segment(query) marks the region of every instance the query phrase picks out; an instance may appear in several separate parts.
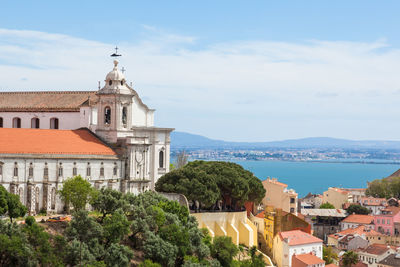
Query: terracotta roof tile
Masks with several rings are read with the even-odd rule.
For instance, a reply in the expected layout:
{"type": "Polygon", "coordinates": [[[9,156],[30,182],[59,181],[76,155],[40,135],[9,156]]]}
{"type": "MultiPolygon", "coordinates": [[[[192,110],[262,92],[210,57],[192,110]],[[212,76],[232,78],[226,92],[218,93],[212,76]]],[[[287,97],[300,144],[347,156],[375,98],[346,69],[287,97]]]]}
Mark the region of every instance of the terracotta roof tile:
{"type": "Polygon", "coordinates": [[[332,234],[328,236],[337,239],[338,239],[350,234],[355,235],[355,234],[369,236],[382,236],[382,234],[374,230],[370,229],[368,229],[365,225],[361,225],[355,228],[349,228],[340,232],[333,234],[332,234]]]}
{"type": "Polygon", "coordinates": [[[322,240],[314,236],[299,230],[292,230],[294,231],[289,231],[281,232],[279,233],[281,240],[288,239],[288,244],[292,246],[295,245],[305,244],[316,243],[322,243],[322,240]]]}
{"type": "Polygon", "coordinates": [[[339,267],[337,265],[332,263],[332,264],[325,265],[325,267],[339,267]]]}
{"type": "Polygon", "coordinates": [[[10,128],[0,128],[0,154],[58,154],[81,155],[116,155],[116,153],[91,132],[87,129],[69,130],[58,130],[10,128]]]}
{"type": "Polygon", "coordinates": [[[379,244],[375,243],[370,245],[366,248],[364,249],[358,249],[358,251],[364,252],[369,254],[380,255],[384,254],[385,253],[390,249],[395,249],[395,247],[391,247],[387,245],[383,244],[379,244]]]}
{"type": "Polygon", "coordinates": [[[367,215],[351,214],[342,221],[343,222],[353,223],[366,224],[371,224],[373,221],[374,216],[367,215]]]}
{"type": "Polygon", "coordinates": [[[95,99],[96,91],[45,91],[41,92],[0,92],[0,111],[5,112],[25,111],[34,112],[40,112],[48,111],[62,112],[60,111],[68,112],[79,111],[79,107],[90,99],[95,99]]]}
{"type": "Polygon", "coordinates": [[[300,254],[298,255],[293,255],[293,257],[305,264],[308,265],[320,264],[324,263],[324,260],[312,254],[300,254]]]}

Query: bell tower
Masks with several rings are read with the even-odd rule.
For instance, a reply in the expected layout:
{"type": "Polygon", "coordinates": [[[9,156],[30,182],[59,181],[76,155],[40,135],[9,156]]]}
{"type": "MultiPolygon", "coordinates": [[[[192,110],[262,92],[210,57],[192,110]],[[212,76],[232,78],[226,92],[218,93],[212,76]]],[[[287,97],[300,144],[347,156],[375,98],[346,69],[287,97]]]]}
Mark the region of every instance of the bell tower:
{"type": "Polygon", "coordinates": [[[104,87],[97,92],[98,99],[97,108],[98,124],[96,133],[111,144],[116,143],[119,137],[124,137],[123,133],[132,128],[132,100],[135,93],[126,83],[125,75],[118,68],[118,61],[114,59],[114,69],[107,74],[104,87]]]}

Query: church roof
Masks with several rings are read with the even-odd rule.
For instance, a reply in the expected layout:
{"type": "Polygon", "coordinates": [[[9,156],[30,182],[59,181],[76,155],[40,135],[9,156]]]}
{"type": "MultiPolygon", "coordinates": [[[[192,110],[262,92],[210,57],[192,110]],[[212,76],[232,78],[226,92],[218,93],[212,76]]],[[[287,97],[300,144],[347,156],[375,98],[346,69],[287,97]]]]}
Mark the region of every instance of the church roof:
{"type": "Polygon", "coordinates": [[[15,112],[19,111],[28,112],[75,112],[79,111],[79,107],[89,99],[95,97],[96,91],[47,91],[35,92],[0,92],[0,112],[15,112]]]}
{"type": "Polygon", "coordinates": [[[104,143],[95,135],[87,129],[69,130],[30,129],[14,128],[0,128],[0,154],[19,154],[72,155],[92,155],[117,156],[116,152],[104,143]]]}

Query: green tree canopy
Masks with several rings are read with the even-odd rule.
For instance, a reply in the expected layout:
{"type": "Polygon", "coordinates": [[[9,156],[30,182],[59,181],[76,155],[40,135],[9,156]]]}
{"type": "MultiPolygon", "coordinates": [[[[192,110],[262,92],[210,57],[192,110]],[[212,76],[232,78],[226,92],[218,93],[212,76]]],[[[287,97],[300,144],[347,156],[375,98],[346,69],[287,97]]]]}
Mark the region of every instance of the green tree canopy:
{"type": "Polygon", "coordinates": [[[368,187],[366,191],[366,195],[369,196],[375,197],[386,198],[387,199],[392,197],[399,198],[400,198],[400,177],[392,177],[388,178],[378,179],[368,183],[368,187]]]}
{"type": "Polygon", "coordinates": [[[93,196],[94,191],[89,182],[79,175],[68,179],[63,183],[63,188],[59,192],[61,198],[67,206],[70,204],[72,205],[75,211],[81,210],[85,209],[86,203],[87,205],[93,196]]]}
{"type": "Polygon", "coordinates": [[[231,237],[225,236],[215,236],[213,242],[211,249],[211,255],[219,261],[223,267],[228,267],[232,265],[233,259],[236,256],[239,251],[238,247],[234,244],[233,243],[231,237]]]}
{"type": "Polygon", "coordinates": [[[343,254],[342,259],[342,263],[344,267],[350,267],[354,264],[358,263],[359,259],[358,258],[358,254],[356,252],[352,251],[347,251],[347,252],[343,254]]]}
{"type": "Polygon", "coordinates": [[[8,193],[7,198],[7,213],[9,217],[11,222],[13,221],[13,218],[16,218],[24,216],[27,212],[27,208],[20,202],[20,197],[17,195],[10,193],[8,193]]]}
{"type": "Polygon", "coordinates": [[[327,202],[325,204],[324,202],[321,206],[320,204],[320,209],[335,209],[334,205],[330,204],[332,203],[327,202]]]}
{"type": "Polygon", "coordinates": [[[265,190],[262,185],[261,181],[250,172],[246,170],[241,166],[237,164],[229,162],[207,161],[194,161],[187,164],[182,168],[171,171],[160,178],[156,184],[156,190],[160,192],[171,192],[184,194],[190,201],[199,203],[200,207],[207,208],[216,207],[218,201],[222,201],[224,207],[229,206],[233,208],[239,207],[247,201],[259,203],[265,195],[265,190]]]}
{"type": "Polygon", "coordinates": [[[353,213],[357,214],[368,215],[370,212],[371,211],[367,208],[357,204],[351,204],[346,210],[348,214],[353,214],[353,213]]]}
{"type": "Polygon", "coordinates": [[[325,247],[324,245],[323,250],[323,260],[324,260],[326,265],[331,264],[336,260],[338,259],[338,255],[333,251],[332,247],[325,247]]]}

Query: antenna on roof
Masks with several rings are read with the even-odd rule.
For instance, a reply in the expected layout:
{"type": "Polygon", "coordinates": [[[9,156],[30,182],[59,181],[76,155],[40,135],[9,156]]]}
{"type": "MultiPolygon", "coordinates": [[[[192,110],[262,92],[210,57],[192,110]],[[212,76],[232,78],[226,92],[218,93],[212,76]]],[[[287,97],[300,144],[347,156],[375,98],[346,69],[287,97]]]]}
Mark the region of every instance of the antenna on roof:
{"type": "Polygon", "coordinates": [[[118,54],[118,48],[116,45],[115,49],[115,53],[114,53],[109,56],[114,57],[120,57],[121,55],[122,54],[118,54]]]}

